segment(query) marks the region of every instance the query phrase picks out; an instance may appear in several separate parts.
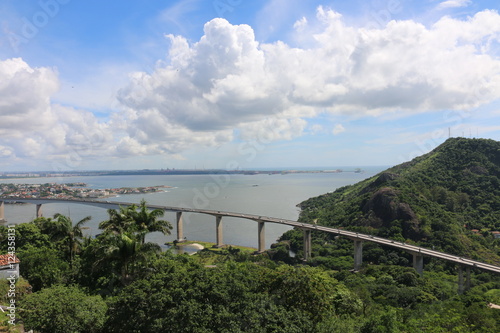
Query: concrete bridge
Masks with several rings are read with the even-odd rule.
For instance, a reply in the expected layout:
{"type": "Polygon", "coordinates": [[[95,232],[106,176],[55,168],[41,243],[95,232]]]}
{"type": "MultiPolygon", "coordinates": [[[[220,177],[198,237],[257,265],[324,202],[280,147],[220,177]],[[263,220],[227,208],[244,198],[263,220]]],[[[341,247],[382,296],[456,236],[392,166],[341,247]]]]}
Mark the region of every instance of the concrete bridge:
{"type": "MultiPolygon", "coordinates": [[[[220,247],[224,245],[223,238],[222,217],[229,217],[247,219],[258,222],[258,253],[265,252],[265,223],[276,223],[291,226],[302,230],[304,235],[304,260],[310,259],[312,247],[311,232],[315,230],[345,237],[351,239],[354,243],[354,270],[360,270],[362,263],[363,242],[371,242],[409,252],[413,255],[413,266],[419,275],[423,275],[423,257],[426,256],[440,259],[454,263],[458,265],[459,293],[470,287],[470,269],[474,268],[483,270],[488,272],[500,274],[500,267],[446,253],[370,235],[350,231],[290,220],[257,215],[231,212],[157,205],[146,205],[151,209],[158,209],[176,213],[177,241],[182,242],[184,238],[182,213],[196,213],[214,216],[216,224],[216,246],[220,247]]],[[[90,205],[107,209],[115,209],[121,206],[129,206],[133,204],[128,202],[115,202],[95,200],[34,199],[0,198],[0,213],[0,221],[5,221],[4,213],[5,201],[11,201],[36,204],[36,217],[42,217],[42,205],[49,203],[65,203],[90,205]]]]}

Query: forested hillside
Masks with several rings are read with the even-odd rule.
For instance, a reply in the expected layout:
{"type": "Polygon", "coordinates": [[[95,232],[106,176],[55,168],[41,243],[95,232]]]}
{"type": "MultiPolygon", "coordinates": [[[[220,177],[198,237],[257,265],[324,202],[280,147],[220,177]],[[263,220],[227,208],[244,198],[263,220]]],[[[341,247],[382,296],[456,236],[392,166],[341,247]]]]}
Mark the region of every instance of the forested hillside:
{"type": "MultiPolygon", "coordinates": [[[[302,210],[300,221],[348,229],[415,244],[499,265],[500,261],[500,240],[494,238],[495,231],[500,231],[500,142],[482,139],[451,138],[432,151],[409,162],[398,165],[357,184],[340,188],[331,193],[307,200],[300,204],[302,210]]],[[[334,239],[327,235],[316,234],[315,256],[327,256],[334,239]]],[[[282,239],[291,239],[296,251],[300,249],[300,236],[295,232],[290,232],[282,239]]],[[[369,258],[378,262],[377,258],[369,258]]]]}

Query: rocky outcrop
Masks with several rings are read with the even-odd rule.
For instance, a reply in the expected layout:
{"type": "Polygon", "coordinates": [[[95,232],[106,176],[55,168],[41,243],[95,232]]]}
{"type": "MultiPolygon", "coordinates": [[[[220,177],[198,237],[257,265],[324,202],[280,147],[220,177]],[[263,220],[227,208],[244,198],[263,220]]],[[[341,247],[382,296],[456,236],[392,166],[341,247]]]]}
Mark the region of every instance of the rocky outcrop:
{"type": "Polygon", "coordinates": [[[393,173],[387,172],[385,172],[381,174],[377,178],[361,191],[361,194],[372,192],[383,185],[387,186],[390,182],[400,177],[399,175],[393,173]]]}
{"type": "Polygon", "coordinates": [[[364,214],[368,225],[376,228],[383,227],[390,228],[395,220],[400,221],[403,228],[403,237],[413,239],[418,238],[419,231],[419,222],[416,215],[408,204],[400,201],[396,190],[389,187],[382,187],[374,193],[362,208],[364,214]]]}

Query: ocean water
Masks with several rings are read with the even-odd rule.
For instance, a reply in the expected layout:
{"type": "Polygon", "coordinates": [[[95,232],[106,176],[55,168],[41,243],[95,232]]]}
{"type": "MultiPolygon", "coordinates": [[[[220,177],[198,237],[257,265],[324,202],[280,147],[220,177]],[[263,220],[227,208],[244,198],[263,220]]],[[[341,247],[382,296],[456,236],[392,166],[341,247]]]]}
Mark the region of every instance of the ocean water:
{"type": "MultiPolygon", "coordinates": [[[[334,191],[338,187],[352,184],[372,176],[386,168],[384,167],[365,167],[363,173],[346,172],[338,173],[300,173],[280,175],[259,174],[255,175],[151,175],[65,177],[1,180],[0,183],[27,183],[34,184],[84,182],[88,187],[98,189],[128,187],[139,187],[165,185],[170,187],[161,192],[137,195],[133,194],[103,199],[102,200],[136,203],[144,199],[150,204],[227,211],[296,220],[300,212],[297,204],[311,197],[334,191]]],[[[52,216],[57,213],[70,216],[74,222],[90,215],[93,219],[86,224],[86,232],[91,235],[99,234],[98,224],[108,218],[107,210],[100,208],[76,204],[55,203],[42,205],[43,216],[52,216]]],[[[257,247],[257,222],[235,218],[222,218],[224,243],[228,244],[257,247]]],[[[215,242],[215,217],[201,214],[183,213],[184,235],[188,240],[215,242]]],[[[35,204],[7,204],[5,208],[5,216],[9,224],[15,224],[32,221],[35,217],[35,204]]],[[[166,212],[164,219],[171,221],[174,228],[171,234],[166,236],[160,233],[151,233],[146,240],[162,244],[175,240],[175,213],[166,212]]],[[[267,249],[290,227],[277,224],[267,223],[265,227],[267,249]]]]}

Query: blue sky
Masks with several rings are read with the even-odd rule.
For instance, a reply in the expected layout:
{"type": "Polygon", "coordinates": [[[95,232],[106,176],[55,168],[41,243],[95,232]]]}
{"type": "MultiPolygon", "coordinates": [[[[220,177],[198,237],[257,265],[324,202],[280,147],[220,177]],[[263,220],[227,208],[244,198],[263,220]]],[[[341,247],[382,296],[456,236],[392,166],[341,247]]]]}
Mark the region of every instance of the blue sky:
{"type": "Polygon", "coordinates": [[[162,168],[259,168],[332,166],[395,165],[427,152],[451,136],[479,137],[500,140],[500,18],[497,1],[439,0],[417,1],[399,0],[347,1],[252,0],[118,1],[39,0],[35,1],[3,0],[0,7],[0,171],[73,170],[162,168]]]}

